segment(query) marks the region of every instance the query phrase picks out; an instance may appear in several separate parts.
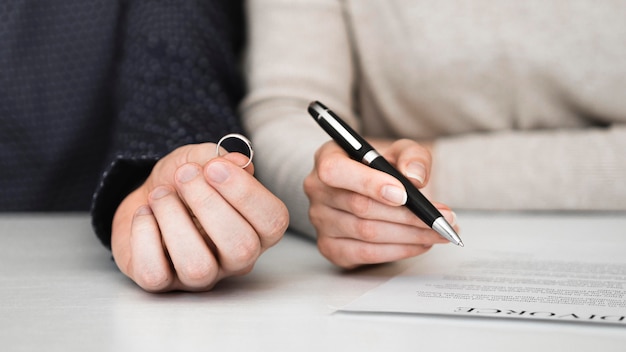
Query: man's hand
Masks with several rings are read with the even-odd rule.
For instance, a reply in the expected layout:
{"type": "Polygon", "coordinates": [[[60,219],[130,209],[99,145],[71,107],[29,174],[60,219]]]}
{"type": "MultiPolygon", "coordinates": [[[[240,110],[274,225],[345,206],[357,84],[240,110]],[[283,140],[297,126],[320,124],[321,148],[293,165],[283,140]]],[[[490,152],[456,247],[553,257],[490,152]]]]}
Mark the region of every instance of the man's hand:
{"type": "Polygon", "coordinates": [[[174,290],[197,291],[209,290],[221,279],[250,272],[259,256],[281,239],[288,225],[289,217],[285,205],[254,178],[252,164],[243,169],[238,165],[245,165],[248,157],[237,153],[229,153],[222,157],[215,157],[215,143],[182,146],[159,161],[144,184],[127,196],[117,209],[113,222],[112,237],[112,250],[114,259],[120,270],[148,292],[161,292],[174,290]]]}

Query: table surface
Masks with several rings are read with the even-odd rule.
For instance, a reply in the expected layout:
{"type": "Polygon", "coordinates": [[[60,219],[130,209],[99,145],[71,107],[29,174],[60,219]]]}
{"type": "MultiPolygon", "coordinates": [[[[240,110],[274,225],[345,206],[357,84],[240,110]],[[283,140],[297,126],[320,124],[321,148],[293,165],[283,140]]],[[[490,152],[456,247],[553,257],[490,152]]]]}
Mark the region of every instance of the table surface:
{"type": "MultiPolygon", "coordinates": [[[[374,266],[352,272],[338,270],[321,257],[312,241],[289,234],[275,247],[266,252],[249,275],[224,281],[210,292],[154,294],[144,292],[118,271],[108,252],[93,235],[87,214],[0,214],[0,339],[2,351],[151,351],[228,350],[317,351],[323,350],[372,351],[458,350],[469,351],[505,350],[514,351],[626,351],[626,328],[620,326],[435,316],[337,313],[337,309],[403,271],[417,260],[428,260],[429,256],[451,254],[451,245],[437,246],[424,256],[386,265],[374,266]]],[[[459,213],[465,245],[488,245],[492,243],[511,243],[501,240],[502,228],[514,228],[531,236],[547,229],[555,235],[550,242],[586,240],[609,241],[626,249],[626,214],[559,214],[555,215],[484,213],[459,213]]]]}

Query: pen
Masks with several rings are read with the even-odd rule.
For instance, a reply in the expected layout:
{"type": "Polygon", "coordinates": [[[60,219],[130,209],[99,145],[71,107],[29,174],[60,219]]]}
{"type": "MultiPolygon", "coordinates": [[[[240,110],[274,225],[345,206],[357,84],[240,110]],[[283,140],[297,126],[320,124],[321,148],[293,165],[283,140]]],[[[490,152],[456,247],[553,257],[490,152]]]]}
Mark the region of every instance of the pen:
{"type": "Polygon", "coordinates": [[[396,169],[385,159],[368,143],[348,125],[333,112],[321,103],[317,101],[309,103],[308,112],[331,137],[338,144],[346,151],[351,158],[375,169],[391,175],[400,181],[406,189],[407,195],[407,200],[404,205],[408,208],[424,222],[443,237],[455,244],[460,246],[464,245],[457,233],[430,201],[403,175],[396,169]]]}

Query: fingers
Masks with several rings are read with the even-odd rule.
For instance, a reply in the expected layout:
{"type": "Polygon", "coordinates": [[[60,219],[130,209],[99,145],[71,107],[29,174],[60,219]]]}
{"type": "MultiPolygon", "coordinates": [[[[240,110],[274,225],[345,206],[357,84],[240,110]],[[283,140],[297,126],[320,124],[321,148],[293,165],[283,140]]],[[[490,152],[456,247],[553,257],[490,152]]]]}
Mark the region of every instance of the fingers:
{"type": "MultiPolygon", "coordinates": [[[[189,290],[208,289],[224,277],[244,274],[250,271],[262,252],[279,241],[288,225],[288,213],[283,203],[266,189],[247,171],[224,158],[218,158],[208,163],[204,168],[194,163],[185,164],[179,167],[175,174],[175,190],[168,186],[159,186],[150,193],[150,203],[159,226],[153,232],[159,231],[181,288],[189,290]]],[[[235,162],[240,162],[242,157],[232,157],[235,162]]]]}
{"type": "Polygon", "coordinates": [[[205,169],[205,177],[210,186],[217,191],[230,206],[238,212],[245,222],[252,226],[254,233],[260,241],[262,250],[269,248],[280,240],[288,225],[289,221],[288,211],[283,203],[252,176],[240,169],[237,165],[223,160],[217,159],[208,163],[205,169]]]}
{"type": "MultiPolygon", "coordinates": [[[[322,182],[329,186],[354,192],[388,205],[397,206],[404,204],[407,196],[403,185],[393,177],[387,174],[369,167],[351,159],[336,144],[331,142],[321,147],[316,156],[316,163],[315,167],[317,175],[322,182]]],[[[425,186],[429,178],[432,160],[430,152],[414,141],[403,139],[390,144],[385,150],[384,155],[389,162],[393,164],[408,178],[414,181],[418,188],[425,186]]]]}
{"type": "MultiPolygon", "coordinates": [[[[393,177],[350,159],[336,144],[329,142],[321,147],[316,154],[315,168],[304,181],[304,189],[310,201],[309,216],[318,234],[318,246],[322,254],[335,264],[348,268],[364,264],[380,263],[397,260],[423,253],[435,244],[448,242],[422,221],[406,207],[399,206],[405,203],[406,193],[401,183],[393,177]]],[[[412,180],[417,187],[423,187],[429,180],[431,157],[429,150],[410,140],[399,140],[392,143],[381,141],[379,148],[384,151],[384,157],[402,173],[412,180]]],[[[446,205],[438,204],[438,208],[450,223],[457,228],[455,215],[446,205]]]]}
{"type": "Polygon", "coordinates": [[[166,290],[174,285],[174,274],[164,250],[158,225],[149,206],[143,205],[136,212],[132,221],[130,241],[131,259],[129,276],[141,287],[147,291],[152,292],[160,292],[166,290]]]}
{"type": "Polygon", "coordinates": [[[403,184],[392,176],[377,170],[375,170],[359,162],[350,159],[340,147],[333,143],[327,143],[321,147],[316,158],[315,169],[316,177],[327,186],[354,192],[388,205],[399,206],[405,203],[407,196],[403,184]]]}
{"type": "MultiPolygon", "coordinates": [[[[195,163],[199,165],[204,165],[209,161],[219,156],[216,153],[216,144],[212,143],[202,143],[200,144],[191,144],[182,146],[176,149],[158,161],[154,167],[149,177],[146,182],[146,186],[151,190],[160,185],[168,184],[173,186],[175,183],[174,176],[179,167],[188,163],[195,163]]],[[[239,154],[242,158],[246,157],[238,153],[231,154],[239,154]]],[[[246,163],[247,159],[241,163],[241,165],[246,163]]]]}
{"type": "MultiPolygon", "coordinates": [[[[311,202],[311,208],[321,205],[328,206],[351,213],[361,218],[394,222],[422,227],[427,226],[406,208],[399,206],[406,202],[407,195],[403,185],[392,176],[364,165],[351,159],[334,143],[328,143],[321,147],[316,155],[315,170],[305,179],[304,189],[311,202]]],[[[391,160],[399,160],[403,162],[406,169],[415,173],[426,172],[426,175],[412,176],[427,179],[430,162],[430,153],[416,143],[408,140],[400,140],[387,147],[385,154],[389,155],[391,160]]]]}
{"type": "MultiPolygon", "coordinates": [[[[339,189],[328,190],[324,191],[322,186],[311,186],[310,193],[315,193],[316,201],[311,203],[310,211],[314,213],[319,205],[323,205],[329,207],[349,213],[361,219],[377,220],[421,227],[427,227],[421,220],[406,207],[391,206],[377,201],[366,196],[350,191],[339,189]]],[[[308,182],[315,182],[311,180],[308,182]]]]}
{"type": "Polygon", "coordinates": [[[318,239],[318,248],[321,254],[334,264],[347,269],[352,269],[365,264],[376,264],[390,262],[416,256],[426,252],[432,247],[429,245],[420,245],[376,244],[348,239],[334,239],[325,237],[318,239]]]}
{"type": "Polygon", "coordinates": [[[167,251],[176,276],[185,289],[198,290],[209,288],[215,283],[219,273],[219,266],[207,243],[190,216],[186,207],[172,187],[166,185],[155,188],[149,195],[149,204],[154,213],[163,244],[167,251]]]}
{"type": "Polygon", "coordinates": [[[448,242],[427,226],[420,227],[385,221],[363,219],[346,212],[341,211],[328,207],[321,207],[318,209],[311,209],[311,219],[315,226],[320,229],[324,229],[323,234],[319,236],[324,237],[353,239],[365,242],[373,243],[388,244],[431,245],[437,243],[444,243],[448,242]]]}
{"type": "MultiPolygon", "coordinates": [[[[321,222],[314,221],[316,215],[312,215],[312,220],[318,231],[317,245],[320,251],[328,260],[337,265],[350,270],[360,265],[390,262],[422,254],[428,250],[435,244],[449,242],[431,229],[374,220],[365,220],[344,212],[329,208],[324,209],[330,213],[320,215],[321,222]]],[[[449,222],[454,223],[454,227],[458,230],[453,212],[443,211],[449,222]]]]}
{"type": "MultiPolygon", "coordinates": [[[[228,273],[240,271],[252,265],[261,252],[261,242],[254,229],[238,211],[234,208],[212,187],[206,182],[199,165],[193,164],[186,164],[179,168],[176,174],[176,187],[181,197],[203,228],[207,236],[215,246],[217,259],[222,270],[228,273]]],[[[226,171],[220,169],[215,171],[213,176],[221,180],[228,177],[226,171]]],[[[232,163],[232,168],[237,168],[248,177],[249,175],[232,163]]]]}
{"type": "Polygon", "coordinates": [[[252,164],[242,168],[248,161],[248,156],[237,153],[228,153],[221,157],[215,157],[215,144],[207,143],[178,148],[160,160],[144,184],[127,196],[118,207],[114,217],[112,235],[112,250],[119,269],[147,291],[159,292],[179,289],[193,291],[208,290],[224,277],[248,273],[262,252],[279,241],[285,230],[289,220],[286,207],[253,177],[254,168],[252,164]]]}

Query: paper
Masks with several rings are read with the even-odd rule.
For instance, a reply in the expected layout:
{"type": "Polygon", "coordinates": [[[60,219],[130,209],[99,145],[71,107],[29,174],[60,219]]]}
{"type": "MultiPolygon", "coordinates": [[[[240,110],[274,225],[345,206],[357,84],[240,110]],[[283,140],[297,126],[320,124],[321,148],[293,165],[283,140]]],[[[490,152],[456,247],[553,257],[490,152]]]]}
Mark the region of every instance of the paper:
{"type": "Polygon", "coordinates": [[[404,273],[360,297],[340,310],[347,312],[371,312],[452,315],[475,317],[489,317],[550,320],[557,321],[620,324],[626,325],[626,261],[618,256],[600,255],[590,260],[588,249],[586,257],[581,253],[561,255],[549,252],[536,253],[530,249],[526,252],[483,251],[479,250],[459,251],[448,248],[438,253],[427,253],[428,257],[418,261],[404,273]],[[571,257],[586,258],[572,261],[571,257]]]}

